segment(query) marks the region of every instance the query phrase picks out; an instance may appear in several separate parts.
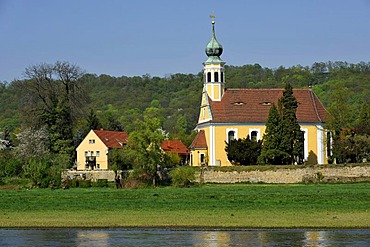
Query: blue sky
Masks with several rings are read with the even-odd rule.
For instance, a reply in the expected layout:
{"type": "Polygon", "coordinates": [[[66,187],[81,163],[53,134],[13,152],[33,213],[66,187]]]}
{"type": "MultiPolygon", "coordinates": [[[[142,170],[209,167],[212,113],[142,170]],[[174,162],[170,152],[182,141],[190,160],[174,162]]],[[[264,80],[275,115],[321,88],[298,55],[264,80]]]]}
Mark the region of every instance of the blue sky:
{"type": "Polygon", "coordinates": [[[108,1],[84,0],[0,0],[0,81],[9,81],[23,78],[22,73],[27,66],[44,62],[53,63],[58,60],[71,62],[78,65],[89,73],[104,74],[115,76],[140,76],[148,73],[153,76],[163,76],[176,73],[199,73],[202,69],[202,64],[206,59],[204,49],[211,37],[211,27],[209,15],[214,12],[216,16],[216,36],[224,48],[222,59],[229,65],[259,64],[264,67],[276,68],[280,66],[307,65],[321,61],[346,61],[351,63],[370,62],[370,0],[281,0],[277,1],[257,0],[188,0],[184,1],[168,0],[112,0],[108,1]]]}

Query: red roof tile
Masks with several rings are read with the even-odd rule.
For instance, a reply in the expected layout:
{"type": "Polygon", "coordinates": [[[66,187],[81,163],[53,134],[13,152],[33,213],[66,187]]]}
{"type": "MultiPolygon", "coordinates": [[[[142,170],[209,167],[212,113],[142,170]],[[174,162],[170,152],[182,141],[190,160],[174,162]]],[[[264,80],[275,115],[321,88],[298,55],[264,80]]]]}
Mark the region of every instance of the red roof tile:
{"type": "Polygon", "coordinates": [[[164,151],[169,152],[175,152],[181,155],[187,155],[189,154],[189,150],[188,149],[181,141],[177,140],[165,140],[161,143],[161,147],[164,151]]]}
{"type": "Polygon", "coordinates": [[[192,143],[189,147],[189,149],[207,149],[207,144],[206,140],[205,131],[201,129],[195,137],[192,143]]]}
{"type": "Polygon", "coordinates": [[[93,130],[95,134],[99,137],[108,148],[120,148],[124,145],[127,144],[128,134],[125,132],[114,131],[102,130],[93,130]]]}
{"type": "MultiPolygon", "coordinates": [[[[278,102],[278,99],[283,96],[284,89],[227,89],[224,94],[221,101],[213,101],[209,99],[213,119],[212,122],[231,123],[263,123],[267,121],[269,110],[273,102],[276,106],[278,102]]],[[[324,122],[327,112],[326,110],[314,92],[310,89],[293,89],[293,94],[297,100],[298,106],[296,114],[298,122],[302,123],[304,122],[311,123],[324,122]]]]}

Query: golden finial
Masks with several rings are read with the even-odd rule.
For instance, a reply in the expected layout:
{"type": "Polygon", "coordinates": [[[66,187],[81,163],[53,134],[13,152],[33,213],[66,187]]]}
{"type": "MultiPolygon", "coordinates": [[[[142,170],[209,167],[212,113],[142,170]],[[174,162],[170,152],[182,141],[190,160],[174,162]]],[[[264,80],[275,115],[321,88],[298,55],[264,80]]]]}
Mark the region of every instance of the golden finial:
{"type": "Polygon", "coordinates": [[[213,11],[211,15],[210,16],[210,17],[212,20],[212,24],[215,24],[215,20],[216,16],[213,11]]]}

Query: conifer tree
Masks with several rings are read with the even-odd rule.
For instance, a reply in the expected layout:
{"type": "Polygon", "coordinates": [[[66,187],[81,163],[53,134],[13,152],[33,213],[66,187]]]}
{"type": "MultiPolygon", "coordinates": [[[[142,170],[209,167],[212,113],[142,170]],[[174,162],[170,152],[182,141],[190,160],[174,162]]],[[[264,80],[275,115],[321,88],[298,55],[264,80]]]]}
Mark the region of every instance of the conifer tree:
{"type": "Polygon", "coordinates": [[[293,96],[293,90],[291,84],[286,84],[285,90],[283,94],[283,97],[279,99],[279,104],[281,104],[281,109],[282,123],[282,140],[280,146],[281,150],[289,154],[290,154],[290,158],[283,163],[287,164],[300,163],[303,161],[303,148],[304,142],[303,137],[303,133],[300,129],[296,116],[296,112],[298,105],[297,99],[293,96]]]}
{"type": "Polygon", "coordinates": [[[283,95],[279,100],[278,108],[273,104],[269,112],[268,120],[267,121],[262,150],[259,159],[259,164],[285,164],[302,163],[303,159],[303,146],[304,142],[303,133],[300,129],[296,116],[296,111],[298,104],[293,94],[292,88],[290,84],[287,84],[283,95]]]}

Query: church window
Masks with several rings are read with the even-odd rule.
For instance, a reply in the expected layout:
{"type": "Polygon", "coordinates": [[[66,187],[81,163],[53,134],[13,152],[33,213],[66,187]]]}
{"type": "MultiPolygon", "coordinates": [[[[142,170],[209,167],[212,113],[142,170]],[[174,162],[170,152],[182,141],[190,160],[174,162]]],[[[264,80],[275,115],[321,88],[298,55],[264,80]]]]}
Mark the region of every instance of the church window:
{"type": "Polygon", "coordinates": [[[224,83],[224,73],[222,71],[220,74],[221,79],[220,77],[222,83],[223,81],[224,83]]]}
{"type": "Polygon", "coordinates": [[[228,134],[228,142],[229,142],[235,139],[235,131],[229,131],[228,134]]]}
{"type": "Polygon", "coordinates": [[[256,141],[257,141],[257,137],[258,133],[257,131],[252,131],[250,137],[251,140],[256,141]]]}
{"type": "Polygon", "coordinates": [[[249,134],[250,140],[252,140],[256,141],[260,140],[260,130],[258,129],[249,129],[249,134]]]}
{"type": "Polygon", "coordinates": [[[218,72],[216,72],[214,73],[215,81],[215,82],[219,82],[219,76],[218,72]]]}
{"type": "Polygon", "coordinates": [[[211,82],[211,72],[208,72],[207,75],[207,82],[211,82]]]}

